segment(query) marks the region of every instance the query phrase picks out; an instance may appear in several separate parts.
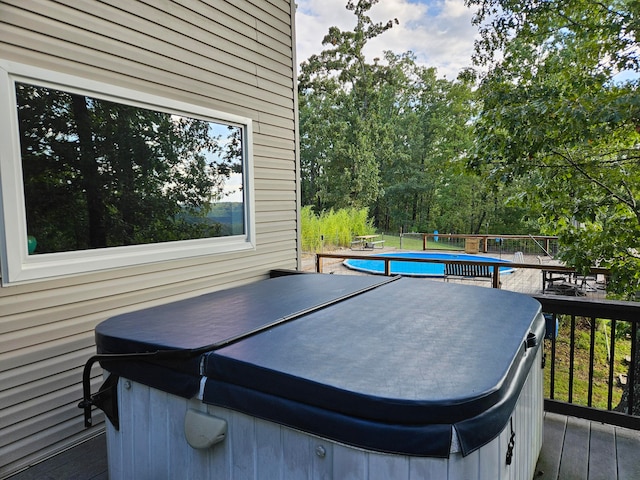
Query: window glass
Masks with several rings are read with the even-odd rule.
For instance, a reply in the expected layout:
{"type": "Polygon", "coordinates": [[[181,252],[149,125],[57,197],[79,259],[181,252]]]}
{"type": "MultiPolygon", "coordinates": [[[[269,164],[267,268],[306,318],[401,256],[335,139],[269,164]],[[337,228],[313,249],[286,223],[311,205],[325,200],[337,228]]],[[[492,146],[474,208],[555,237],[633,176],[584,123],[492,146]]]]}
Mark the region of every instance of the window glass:
{"type": "Polygon", "coordinates": [[[256,249],[253,188],[252,119],[177,100],[62,73],[0,59],[0,269],[2,286],[110,269],[256,249]]]}
{"type": "Polygon", "coordinates": [[[243,168],[243,127],[164,112],[29,83],[15,82],[27,233],[29,238],[29,255],[238,235],[245,234],[243,168]]]}

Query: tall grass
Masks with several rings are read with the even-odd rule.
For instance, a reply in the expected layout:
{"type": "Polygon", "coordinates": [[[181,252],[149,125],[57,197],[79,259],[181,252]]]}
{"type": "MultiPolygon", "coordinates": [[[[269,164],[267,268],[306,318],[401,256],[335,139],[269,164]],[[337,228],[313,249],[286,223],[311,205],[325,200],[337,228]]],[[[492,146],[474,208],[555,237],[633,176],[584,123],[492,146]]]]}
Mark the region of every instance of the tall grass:
{"type": "Polygon", "coordinates": [[[350,246],[354,235],[363,235],[374,234],[375,230],[372,221],[369,217],[367,208],[359,209],[354,208],[324,211],[316,215],[311,206],[304,206],[301,211],[301,222],[302,230],[301,234],[302,250],[308,252],[317,252],[326,249],[350,246]]]}

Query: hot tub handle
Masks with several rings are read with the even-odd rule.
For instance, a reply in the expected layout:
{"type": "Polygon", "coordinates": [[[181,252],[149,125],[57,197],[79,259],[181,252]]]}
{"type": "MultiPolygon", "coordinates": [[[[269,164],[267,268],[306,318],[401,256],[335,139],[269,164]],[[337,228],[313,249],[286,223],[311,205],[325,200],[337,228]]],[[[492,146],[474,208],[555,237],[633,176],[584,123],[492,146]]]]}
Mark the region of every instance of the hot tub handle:
{"type": "Polygon", "coordinates": [[[91,371],[93,364],[99,360],[99,356],[93,356],[86,362],[83,372],[83,399],[79,402],[78,407],[84,410],[84,420],[85,428],[89,428],[93,426],[91,417],[92,413],[92,407],[96,407],[102,410],[115,428],[119,431],[119,416],[117,396],[117,383],[120,376],[110,373],[99,389],[97,393],[91,395],[91,371]]]}
{"type": "Polygon", "coordinates": [[[227,432],[227,421],[223,419],[198,410],[188,409],[185,415],[184,431],[187,442],[193,449],[207,449],[216,444],[222,442],[226,438],[227,432]]]}
{"type": "Polygon", "coordinates": [[[526,349],[532,348],[538,345],[538,339],[535,333],[533,332],[529,332],[526,339],[525,346],[526,349]]]}
{"type": "Polygon", "coordinates": [[[513,419],[511,416],[510,421],[510,427],[511,433],[509,441],[507,448],[506,457],[506,465],[511,465],[513,458],[513,453],[515,445],[515,433],[513,429],[513,419]]]}

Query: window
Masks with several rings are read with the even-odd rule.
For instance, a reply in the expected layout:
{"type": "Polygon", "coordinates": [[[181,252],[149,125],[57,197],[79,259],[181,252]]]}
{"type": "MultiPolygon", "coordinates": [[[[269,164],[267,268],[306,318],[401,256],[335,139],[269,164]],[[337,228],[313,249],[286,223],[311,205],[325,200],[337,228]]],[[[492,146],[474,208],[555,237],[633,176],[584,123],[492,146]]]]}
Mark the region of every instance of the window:
{"type": "Polygon", "coordinates": [[[1,194],[0,241],[3,285],[125,266],[254,248],[252,181],[252,130],[251,120],[168,99],[14,63],[0,61],[0,178],[1,194]]]}

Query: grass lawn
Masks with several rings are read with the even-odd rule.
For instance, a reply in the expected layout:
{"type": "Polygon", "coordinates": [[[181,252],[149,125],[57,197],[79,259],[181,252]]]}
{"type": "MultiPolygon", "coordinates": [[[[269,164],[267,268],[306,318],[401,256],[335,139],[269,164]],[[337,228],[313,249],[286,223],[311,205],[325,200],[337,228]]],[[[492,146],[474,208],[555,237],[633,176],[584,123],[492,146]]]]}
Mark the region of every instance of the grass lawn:
{"type": "MultiPolygon", "coordinates": [[[[576,317],[576,323],[574,361],[573,403],[588,406],[589,370],[590,334],[590,319],[576,317]]],[[[608,386],[609,364],[608,358],[610,335],[610,325],[608,321],[597,320],[594,347],[594,362],[592,407],[606,409],[608,401],[608,386]]],[[[555,388],[555,400],[568,401],[570,359],[570,317],[564,315],[560,321],[558,336],[556,343],[555,388]]],[[[628,367],[625,362],[625,357],[630,355],[630,340],[623,334],[616,339],[612,399],[612,409],[618,404],[623,391],[617,380],[618,374],[627,374],[628,367]]],[[[545,397],[549,399],[551,369],[550,340],[545,340],[547,351],[547,363],[545,375],[545,397]]],[[[618,331],[624,324],[619,322],[617,326],[618,331]]]]}
{"type": "MultiPolygon", "coordinates": [[[[423,241],[421,235],[404,235],[403,237],[386,234],[384,234],[384,247],[392,247],[400,250],[423,251],[423,241]]],[[[427,250],[447,250],[460,251],[465,249],[462,247],[441,242],[427,241],[427,250]]]]}

